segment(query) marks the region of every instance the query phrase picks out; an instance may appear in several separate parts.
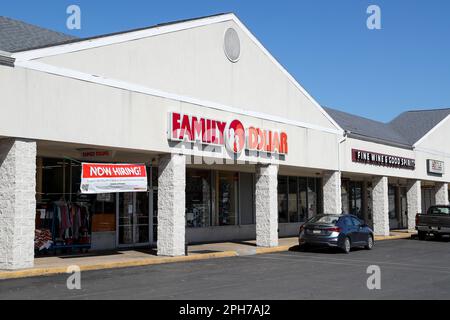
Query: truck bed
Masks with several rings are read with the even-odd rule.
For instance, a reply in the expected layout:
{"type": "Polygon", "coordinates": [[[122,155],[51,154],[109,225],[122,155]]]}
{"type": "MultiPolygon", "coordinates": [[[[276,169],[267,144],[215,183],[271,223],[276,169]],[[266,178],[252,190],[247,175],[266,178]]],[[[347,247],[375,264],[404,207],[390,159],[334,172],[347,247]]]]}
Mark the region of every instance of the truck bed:
{"type": "Polygon", "coordinates": [[[427,214],[418,214],[416,221],[416,228],[419,232],[419,238],[427,234],[442,235],[450,235],[450,206],[433,206],[428,210],[427,214]]]}

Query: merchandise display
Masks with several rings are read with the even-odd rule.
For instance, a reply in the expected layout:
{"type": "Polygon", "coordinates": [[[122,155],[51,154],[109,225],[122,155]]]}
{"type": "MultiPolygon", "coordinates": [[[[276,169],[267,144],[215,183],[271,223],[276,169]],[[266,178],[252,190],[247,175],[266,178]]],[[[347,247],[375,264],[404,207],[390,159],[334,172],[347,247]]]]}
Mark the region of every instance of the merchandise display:
{"type": "Polygon", "coordinates": [[[74,203],[63,201],[56,201],[37,210],[36,224],[35,249],[39,251],[47,250],[68,249],[89,249],[91,246],[91,216],[89,208],[89,203],[79,202],[74,203]]]}

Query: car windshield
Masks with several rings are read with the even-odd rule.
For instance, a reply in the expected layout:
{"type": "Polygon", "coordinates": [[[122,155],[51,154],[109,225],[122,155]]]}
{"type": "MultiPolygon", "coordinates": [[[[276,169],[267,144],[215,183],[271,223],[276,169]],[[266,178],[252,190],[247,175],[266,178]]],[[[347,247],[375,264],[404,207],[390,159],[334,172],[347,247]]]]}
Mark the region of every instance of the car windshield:
{"type": "Polygon", "coordinates": [[[310,223],[318,223],[331,224],[335,225],[338,222],[339,218],[338,216],[328,215],[325,215],[321,216],[316,216],[312,218],[309,222],[310,223]]]}
{"type": "Polygon", "coordinates": [[[430,207],[429,214],[432,215],[450,215],[450,207],[432,207],[431,209],[430,207]]]}

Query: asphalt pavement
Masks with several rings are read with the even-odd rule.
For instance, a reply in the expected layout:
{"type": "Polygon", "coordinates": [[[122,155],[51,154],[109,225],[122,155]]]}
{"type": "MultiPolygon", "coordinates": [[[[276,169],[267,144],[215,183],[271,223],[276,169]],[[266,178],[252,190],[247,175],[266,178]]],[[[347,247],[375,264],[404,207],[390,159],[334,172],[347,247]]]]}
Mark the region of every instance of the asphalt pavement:
{"type": "Polygon", "coordinates": [[[272,254],[247,256],[192,262],[157,265],[145,267],[85,272],[81,273],[81,290],[68,290],[66,283],[68,275],[0,281],[0,299],[142,299],[215,300],[330,299],[450,299],[450,241],[420,241],[412,239],[377,242],[374,250],[370,251],[359,249],[353,251],[348,255],[324,249],[318,249],[311,252],[294,251],[272,254]],[[369,266],[376,266],[380,268],[381,289],[368,290],[367,279],[372,275],[367,273],[369,266]]]}

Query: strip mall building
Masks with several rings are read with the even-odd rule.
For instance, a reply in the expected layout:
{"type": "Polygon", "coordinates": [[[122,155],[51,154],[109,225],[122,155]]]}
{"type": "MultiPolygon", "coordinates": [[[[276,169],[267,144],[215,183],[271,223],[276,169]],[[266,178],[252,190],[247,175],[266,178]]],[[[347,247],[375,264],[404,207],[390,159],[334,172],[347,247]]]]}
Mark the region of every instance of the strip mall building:
{"type": "Polygon", "coordinates": [[[6,18],[0,18],[0,84],[2,99],[0,122],[0,269],[16,269],[30,267],[41,248],[35,246],[35,234],[47,230],[54,246],[64,249],[89,244],[90,250],[98,250],[140,246],[156,246],[160,255],[176,256],[185,254],[185,244],[231,240],[257,239],[258,247],[277,246],[279,237],[295,236],[304,220],[319,213],[353,213],[373,225],[376,235],[388,235],[391,229],[415,229],[415,213],[422,212],[432,204],[448,204],[450,173],[444,170],[450,166],[450,109],[406,112],[389,123],[381,123],[320,106],[232,13],[85,39],[78,39],[6,18]],[[81,163],[144,164],[147,172],[147,192],[129,192],[86,194],[81,191],[81,163]]]}

